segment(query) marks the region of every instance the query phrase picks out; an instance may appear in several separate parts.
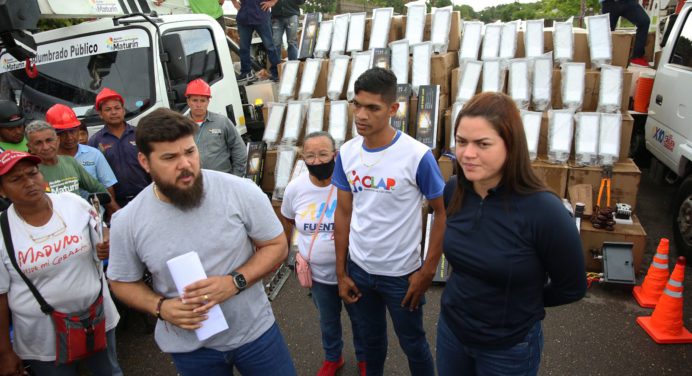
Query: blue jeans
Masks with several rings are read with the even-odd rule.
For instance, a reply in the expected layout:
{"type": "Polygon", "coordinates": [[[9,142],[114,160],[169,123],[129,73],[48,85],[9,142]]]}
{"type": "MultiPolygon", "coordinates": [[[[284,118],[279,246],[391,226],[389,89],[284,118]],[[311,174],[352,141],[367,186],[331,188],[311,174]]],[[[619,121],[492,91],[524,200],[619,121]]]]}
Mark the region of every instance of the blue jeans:
{"type": "Polygon", "coordinates": [[[364,329],[367,367],[367,376],[374,376],[383,375],[388,346],[386,312],[388,310],[401,347],[408,359],[409,370],[412,376],[427,375],[434,375],[434,364],[423,326],[423,316],[422,307],[425,302],[424,296],[421,300],[419,309],[412,311],[401,306],[409,286],[408,275],[397,277],[374,275],[368,273],[349,260],[348,267],[350,276],[360,291],[362,295],[355,305],[359,316],[362,320],[364,329]]]}
{"type": "MultiPolygon", "coordinates": [[[[313,300],[319,313],[320,325],[322,337],[322,343],[325,353],[325,359],[329,361],[336,361],[341,357],[343,347],[341,317],[341,311],[343,303],[339,295],[337,285],[330,285],[317,282],[313,280],[313,285],[311,290],[313,300]]],[[[345,307],[351,322],[356,358],[359,361],[365,361],[365,350],[363,340],[362,325],[357,315],[355,307],[347,304],[345,307]]]]}
{"type": "Polygon", "coordinates": [[[438,321],[436,359],[439,376],[474,375],[484,376],[497,375],[507,376],[534,375],[538,373],[543,345],[543,338],[541,321],[537,322],[529,331],[525,338],[519,343],[507,349],[497,350],[480,349],[463,345],[445,322],[442,315],[438,321]]]}
{"type": "Polygon", "coordinates": [[[172,353],[171,355],[178,372],[182,376],[225,376],[232,375],[234,365],[241,375],[262,375],[295,376],[296,372],[287,346],[275,322],[267,331],[254,341],[230,351],[220,351],[207,348],[203,348],[187,353],[172,353]]]}
{"type": "Polygon", "coordinates": [[[296,60],[298,55],[298,43],[297,39],[298,21],[298,15],[287,17],[272,18],[272,27],[273,43],[280,58],[283,42],[283,35],[286,34],[287,44],[288,44],[287,53],[289,60],[296,60]]]}
{"type": "Polygon", "coordinates": [[[238,30],[240,42],[239,51],[241,63],[241,75],[247,74],[251,72],[252,66],[250,51],[253,31],[256,31],[261,39],[264,46],[267,51],[268,57],[271,64],[270,72],[273,76],[278,78],[278,65],[281,61],[273,42],[272,37],[272,29],[270,23],[269,22],[259,25],[244,25],[238,24],[238,30]]]}
{"type": "Polygon", "coordinates": [[[650,21],[649,17],[636,0],[621,0],[619,1],[607,0],[601,4],[602,6],[602,14],[609,13],[611,30],[615,30],[619,18],[622,17],[626,19],[636,26],[636,30],[635,41],[632,54],[632,58],[639,58],[644,56],[650,21]]]}
{"type": "Polygon", "coordinates": [[[83,363],[93,376],[122,376],[123,374],[117,362],[117,358],[115,350],[115,328],[106,332],[107,350],[102,351],[95,354],[86,359],[71,364],[56,366],[54,361],[25,360],[24,363],[29,366],[35,375],[64,376],[78,376],[78,364],[83,363]]]}

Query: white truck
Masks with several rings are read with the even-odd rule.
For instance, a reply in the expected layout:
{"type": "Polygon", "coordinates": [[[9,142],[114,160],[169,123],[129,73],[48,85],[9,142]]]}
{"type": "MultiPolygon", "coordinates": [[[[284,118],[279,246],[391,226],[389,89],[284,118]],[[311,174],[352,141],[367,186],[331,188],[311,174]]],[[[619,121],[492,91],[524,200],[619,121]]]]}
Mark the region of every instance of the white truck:
{"type": "Polygon", "coordinates": [[[692,257],[692,2],[687,2],[680,12],[667,38],[656,73],[645,129],[645,147],[659,161],[670,169],[681,181],[674,202],[673,225],[675,245],[679,255],[692,257]]]}
{"type": "Polygon", "coordinates": [[[29,119],[42,119],[46,110],[55,103],[70,105],[91,130],[100,128],[102,121],[92,109],[97,93],[107,87],[120,93],[125,98],[126,120],[135,125],[139,119],[157,108],[164,107],[182,111],[187,109],[184,93],[187,83],[193,79],[203,78],[211,85],[212,97],[209,110],[227,115],[233,120],[241,134],[246,132],[242,105],[230,52],[231,43],[218,23],[209,16],[188,13],[187,0],[167,0],[161,7],[148,0],[0,0],[0,99],[16,100],[29,119]],[[50,18],[97,18],[76,25],[33,34],[24,30],[34,28],[39,17],[50,18]],[[28,53],[36,54],[34,58],[25,60],[28,53]]]}

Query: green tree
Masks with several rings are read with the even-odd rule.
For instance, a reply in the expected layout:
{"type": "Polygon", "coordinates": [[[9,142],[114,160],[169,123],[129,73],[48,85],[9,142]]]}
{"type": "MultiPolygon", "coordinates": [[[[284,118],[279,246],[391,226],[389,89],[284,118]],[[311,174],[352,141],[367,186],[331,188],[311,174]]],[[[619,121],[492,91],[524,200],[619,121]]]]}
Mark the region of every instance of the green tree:
{"type": "Polygon", "coordinates": [[[454,8],[453,6],[454,11],[459,11],[462,20],[473,20],[478,18],[478,15],[471,6],[467,5],[454,5],[454,8]]]}
{"type": "Polygon", "coordinates": [[[303,9],[305,13],[321,12],[324,14],[332,14],[336,12],[337,0],[306,0],[303,9]]]}

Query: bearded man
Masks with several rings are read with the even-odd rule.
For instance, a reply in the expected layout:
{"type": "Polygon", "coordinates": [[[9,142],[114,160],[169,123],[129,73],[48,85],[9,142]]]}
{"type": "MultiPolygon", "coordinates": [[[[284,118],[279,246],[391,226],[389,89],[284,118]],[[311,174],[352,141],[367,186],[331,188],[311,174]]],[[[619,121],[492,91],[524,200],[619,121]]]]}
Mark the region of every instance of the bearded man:
{"type": "Polygon", "coordinates": [[[179,374],[188,375],[232,374],[233,366],[243,375],[296,375],[295,370],[286,344],[275,321],[271,308],[260,280],[287,256],[287,242],[281,225],[266,195],[249,180],[220,172],[201,169],[199,154],[194,138],[197,127],[192,120],[168,109],[159,109],[141,119],[136,130],[139,163],[152,177],[153,183],[142,190],[129,204],[114,215],[112,220],[109,277],[113,291],[123,303],[158,317],[155,338],[161,350],[171,355],[179,374]],[[197,252],[207,277],[185,287],[183,294],[179,294],[167,266],[166,261],[191,251],[197,252]],[[203,326],[210,308],[218,305],[222,311],[229,328],[202,341],[198,340],[194,330],[203,326]],[[153,290],[142,279],[145,268],[153,275],[153,290]]]}

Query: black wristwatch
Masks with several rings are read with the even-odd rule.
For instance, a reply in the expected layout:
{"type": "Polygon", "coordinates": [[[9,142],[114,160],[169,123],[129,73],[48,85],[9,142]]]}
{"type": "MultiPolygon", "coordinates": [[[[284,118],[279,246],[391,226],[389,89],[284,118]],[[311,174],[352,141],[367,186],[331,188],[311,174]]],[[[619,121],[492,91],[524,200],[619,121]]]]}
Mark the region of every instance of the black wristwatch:
{"type": "Polygon", "coordinates": [[[243,274],[238,273],[234,271],[229,274],[232,276],[234,284],[238,290],[237,294],[236,295],[245,290],[247,286],[247,282],[243,274]]]}

